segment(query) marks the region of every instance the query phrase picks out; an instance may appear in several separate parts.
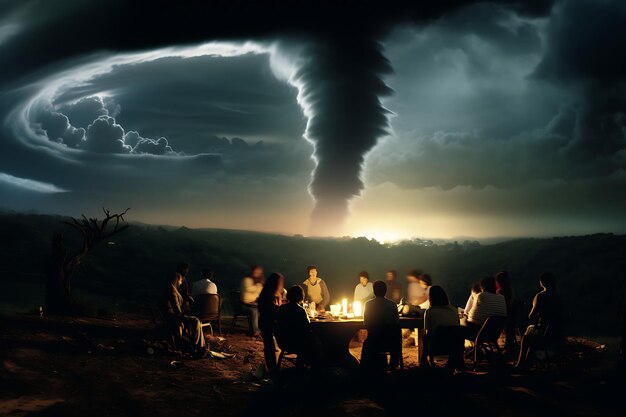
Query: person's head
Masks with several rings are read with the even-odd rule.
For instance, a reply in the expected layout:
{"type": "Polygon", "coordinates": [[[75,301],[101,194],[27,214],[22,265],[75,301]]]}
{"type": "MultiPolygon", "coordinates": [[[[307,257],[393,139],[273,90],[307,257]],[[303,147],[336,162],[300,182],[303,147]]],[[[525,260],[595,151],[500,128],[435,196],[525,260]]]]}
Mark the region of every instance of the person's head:
{"type": "Polygon", "coordinates": [[[387,285],[383,280],[378,280],[373,283],[373,291],[375,296],[378,297],[384,297],[386,293],[387,289],[387,285]]]}
{"type": "Polygon", "coordinates": [[[431,287],[432,285],[432,279],[430,275],[423,273],[418,277],[417,281],[421,287],[426,288],[431,287]]]}
{"type": "Polygon", "coordinates": [[[386,280],[389,281],[395,281],[397,274],[395,270],[390,270],[386,272],[386,280]]]}
{"type": "Polygon", "coordinates": [[[441,286],[432,286],[429,291],[429,301],[431,307],[438,306],[445,306],[449,304],[449,300],[447,294],[441,286]]]}
{"type": "Polygon", "coordinates": [[[408,282],[418,282],[418,278],[422,275],[422,271],[415,269],[410,271],[406,274],[406,278],[408,282]]]}
{"type": "Polygon", "coordinates": [[[317,267],[314,265],[309,265],[307,268],[308,273],[310,278],[314,279],[315,278],[317,277],[317,267]]]}
{"type": "Polygon", "coordinates": [[[540,283],[542,287],[543,288],[547,291],[556,291],[556,286],[557,282],[556,277],[553,273],[549,272],[545,272],[541,274],[540,279],[540,283]]]}
{"type": "Polygon", "coordinates": [[[214,273],[213,269],[209,267],[205,267],[202,271],[202,278],[205,279],[212,280],[214,275],[214,273]]]}
{"type": "Polygon", "coordinates": [[[368,272],[366,271],[362,271],[360,272],[359,273],[359,280],[361,285],[365,286],[368,284],[370,277],[368,272]]]}
{"type": "Polygon", "coordinates": [[[485,276],[487,277],[483,277],[480,281],[480,287],[482,292],[496,293],[496,282],[494,277],[490,276],[485,276]]]}
{"type": "Polygon", "coordinates": [[[304,299],[304,292],[303,288],[298,285],[296,285],[289,288],[286,295],[287,299],[290,303],[299,303],[303,301],[304,299]]]}
{"type": "Polygon", "coordinates": [[[169,285],[173,286],[178,289],[182,285],[183,279],[182,275],[181,274],[176,272],[177,273],[173,273],[169,276],[167,281],[169,285]]]}
{"type": "Polygon", "coordinates": [[[495,278],[497,287],[499,288],[506,289],[510,288],[510,282],[509,275],[507,271],[501,271],[496,274],[495,278]]]}
{"type": "Polygon", "coordinates": [[[477,294],[481,292],[481,289],[480,282],[476,282],[472,285],[471,289],[471,293],[473,294],[477,294]]]}
{"type": "Polygon", "coordinates": [[[251,277],[257,280],[262,280],[264,272],[263,267],[259,265],[253,265],[251,268],[251,277]]]}
{"type": "Polygon", "coordinates": [[[176,272],[179,274],[184,277],[186,276],[189,271],[190,267],[188,263],[184,262],[181,262],[177,265],[176,272]]]}
{"type": "Polygon", "coordinates": [[[263,291],[267,291],[268,294],[274,296],[278,296],[282,294],[284,290],[284,278],[282,274],[277,272],[273,272],[268,278],[264,286],[263,291]]]}

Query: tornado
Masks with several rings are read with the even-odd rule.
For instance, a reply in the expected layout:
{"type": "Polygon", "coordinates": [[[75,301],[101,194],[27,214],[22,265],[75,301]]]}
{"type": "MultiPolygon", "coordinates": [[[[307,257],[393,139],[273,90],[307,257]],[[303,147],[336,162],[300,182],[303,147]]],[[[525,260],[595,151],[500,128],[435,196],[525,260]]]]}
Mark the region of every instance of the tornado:
{"type": "Polygon", "coordinates": [[[364,188],[362,175],[365,156],[376,144],[379,139],[389,133],[389,111],[381,104],[381,98],[392,93],[391,89],[384,82],[383,77],[392,71],[389,61],[384,57],[382,45],[374,40],[351,38],[350,39],[318,40],[310,43],[300,51],[298,63],[289,81],[299,89],[298,99],[308,119],[304,137],[314,145],[313,158],[316,164],[309,187],[310,192],[316,202],[310,217],[309,235],[331,236],[340,234],[349,211],[350,200],[361,193],[364,188]]]}

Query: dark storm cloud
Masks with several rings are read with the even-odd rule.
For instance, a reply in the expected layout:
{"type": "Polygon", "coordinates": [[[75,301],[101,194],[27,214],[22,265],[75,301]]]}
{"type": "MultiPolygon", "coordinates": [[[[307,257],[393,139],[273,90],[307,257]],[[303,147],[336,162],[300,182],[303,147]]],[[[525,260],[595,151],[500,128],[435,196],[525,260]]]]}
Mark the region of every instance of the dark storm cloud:
{"type": "Polygon", "coordinates": [[[619,1],[592,1],[562,2],[547,28],[548,36],[547,51],[535,74],[536,78],[579,88],[582,96],[573,140],[564,151],[573,161],[578,162],[601,158],[605,165],[604,172],[610,172],[623,165],[617,165],[612,157],[626,147],[626,61],[623,56],[626,49],[626,3],[619,1]]]}
{"type": "Polygon", "coordinates": [[[116,119],[125,129],[134,130],[149,136],[165,136],[176,150],[191,154],[211,151],[210,145],[205,141],[213,136],[236,136],[285,142],[299,140],[306,125],[306,121],[295,99],[297,93],[294,88],[276,78],[271,72],[268,54],[247,54],[241,56],[227,57],[205,56],[183,58],[179,57],[169,57],[127,65],[116,65],[109,71],[95,77],[87,82],[64,90],[55,100],[59,105],[59,111],[65,114],[76,127],[84,127],[101,114],[110,114],[102,101],[97,95],[103,91],[112,96],[119,105],[116,119]]]}
{"type": "MultiPolygon", "coordinates": [[[[295,6],[292,2],[280,1],[250,3],[234,1],[219,3],[193,2],[192,6],[173,8],[171,2],[151,2],[148,8],[129,2],[90,2],[89,7],[77,2],[51,24],[63,28],[52,41],[45,37],[39,37],[36,42],[39,50],[24,57],[17,49],[0,50],[7,56],[18,56],[17,61],[36,66],[58,59],[58,55],[65,57],[99,49],[135,49],[153,47],[166,43],[222,38],[276,37],[294,35],[310,37],[316,45],[308,49],[310,60],[319,59],[319,68],[314,69],[314,64],[302,67],[298,76],[307,95],[315,97],[312,107],[316,111],[337,102],[336,110],[343,112],[348,127],[344,130],[338,122],[338,115],[309,114],[309,136],[316,146],[315,154],[317,166],[310,189],[318,203],[313,219],[328,221],[324,228],[331,229],[342,223],[349,199],[363,189],[360,178],[363,158],[386,130],[386,112],[379,102],[380,96],[388,91],[381,78],[387,66],[375,41],[392,25],[401,22],[426,22],[475,1],[451,0],[407,5],[403,2],[391,0],[386,2],[342,1],[304,1],[295,6]],[[116,21],[115,31],[92,30],[94,17],[101,22],[116,21]],[[326,83],[335,83],[339,88],[328,88],[326,83]],[[73,35],[72,39],[65,45],[64,38],[73,35]],[[64,45],[62,53],[55,45],[64,45]]],[[[503,1],[506,5],[527,13],[545,13],[551,3],[547,1],[503,1]]],[[[42,22],[22,36],[21,43],[35,43],[33,37],[52,30],[50,22],[42,22]]]]}

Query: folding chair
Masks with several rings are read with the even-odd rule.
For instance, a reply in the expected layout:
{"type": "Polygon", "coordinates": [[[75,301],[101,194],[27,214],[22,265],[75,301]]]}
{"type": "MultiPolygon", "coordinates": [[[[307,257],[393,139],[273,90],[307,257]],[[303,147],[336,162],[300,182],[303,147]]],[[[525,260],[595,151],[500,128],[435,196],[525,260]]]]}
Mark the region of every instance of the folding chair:
{"type": "Polygon", "coordinates": [[[231,294],[231,304],[233,312],[230,331],[232,332],[236,326],[238,320],[244,319],[248,322],[249,330],[252,333],[252,329],[248,313],[244,311],[242,302],[241,301],[241,291],[233,291],[231,294]]]}
{"type": "Polygon", "coordinates": [[[498,340],[506,324],[507,317],[503,316],[491,316],[484,322],[474,341],[473,355],[474,369],[478,369],[478,354],[479,350],[485,350],[486,353],[496,353],[500,355],[503,354],[498,343],[498,340]]]}

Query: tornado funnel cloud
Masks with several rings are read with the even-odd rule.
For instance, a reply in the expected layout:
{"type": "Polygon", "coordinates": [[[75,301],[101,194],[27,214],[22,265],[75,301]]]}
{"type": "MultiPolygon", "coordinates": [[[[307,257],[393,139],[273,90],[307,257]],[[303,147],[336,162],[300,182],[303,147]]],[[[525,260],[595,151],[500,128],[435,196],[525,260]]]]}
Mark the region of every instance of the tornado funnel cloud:
{"type": "Polygon", "coordinates": [[[314,145],[314,157],[316,164],[309,190],[317,203],[311,215],[310,233],[318,235],[335,235],[340,232],[347,215],[351,198],[360,194],[364,187],[361,177],[365,155],[375,146],[379,138],[387,134],[389,126],[388,118],[389,112],[382,106],[381,97],[392,93],[382,77],[391,71],[390,64],[383,55],[381,45],[375,41],[360,39],[333,39],[333,41],[312,43],[304,52],[304,58],[294,77],[300,87],[300,96],[309,119],[305,135],[314,145]]]}

